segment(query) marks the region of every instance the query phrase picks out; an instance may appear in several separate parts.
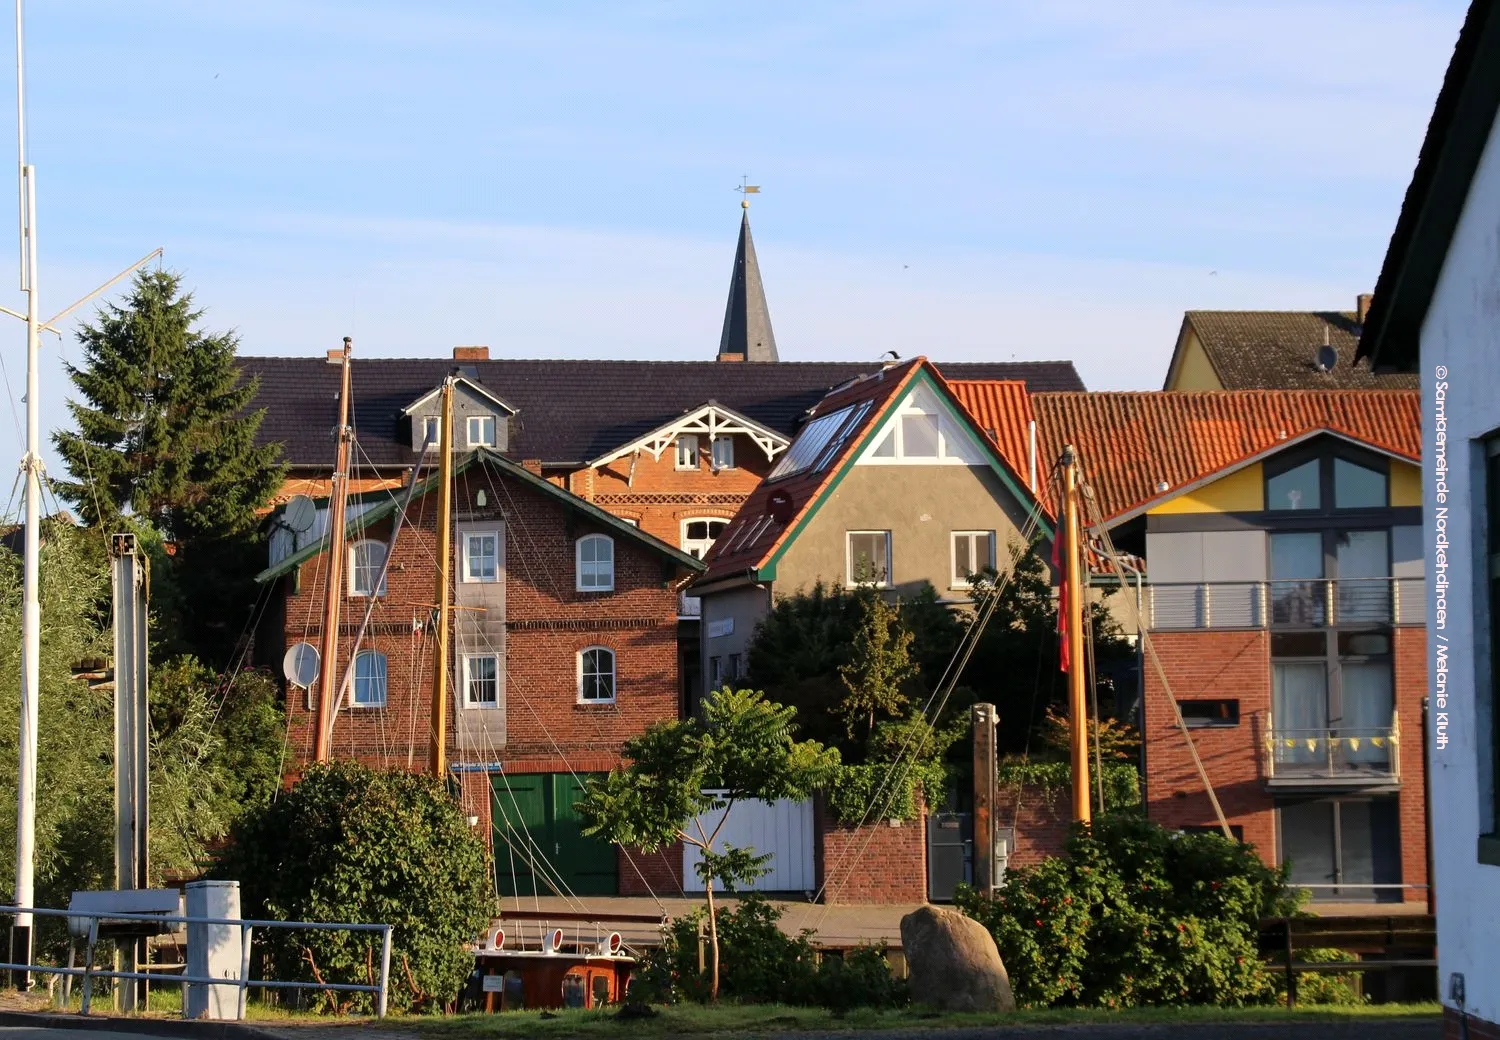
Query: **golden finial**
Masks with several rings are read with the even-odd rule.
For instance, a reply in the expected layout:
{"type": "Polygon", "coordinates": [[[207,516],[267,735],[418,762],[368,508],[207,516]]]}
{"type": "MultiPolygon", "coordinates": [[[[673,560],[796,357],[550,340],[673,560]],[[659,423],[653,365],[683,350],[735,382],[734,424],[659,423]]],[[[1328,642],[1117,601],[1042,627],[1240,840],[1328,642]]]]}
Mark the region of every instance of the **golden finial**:
{"type": "Polygon", "coordinates": [[[760,193],[760,187],[755,185],[748,185],[748,176],[742,176],[742,185],[734,190],[741,193],[744,197],[741,204],[742,209],[748,210],[749,206],[748,194],[760,193]]]}

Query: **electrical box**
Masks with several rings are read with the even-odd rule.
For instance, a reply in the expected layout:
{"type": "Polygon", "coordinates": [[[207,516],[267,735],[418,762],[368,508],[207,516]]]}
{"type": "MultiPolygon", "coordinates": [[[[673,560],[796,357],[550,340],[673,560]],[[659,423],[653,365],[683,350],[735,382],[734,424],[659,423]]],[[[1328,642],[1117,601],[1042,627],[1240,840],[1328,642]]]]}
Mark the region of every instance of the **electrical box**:
{"type": "MultiPolygon", "coordinates": [[[[240,1019],[240,980],[243,958],[241,927],[235,924],[211,924],[189,923],[187,927],[187,974],[191,976],[224,979],[227,985],[185,983],[184,1017],[190,1019],[227,1021],[240,1019]]],[[[201,881],[188,884],[185,889],[186,917],[238,921],[241,917],[239,885],[234,881],[201,881]]]]}

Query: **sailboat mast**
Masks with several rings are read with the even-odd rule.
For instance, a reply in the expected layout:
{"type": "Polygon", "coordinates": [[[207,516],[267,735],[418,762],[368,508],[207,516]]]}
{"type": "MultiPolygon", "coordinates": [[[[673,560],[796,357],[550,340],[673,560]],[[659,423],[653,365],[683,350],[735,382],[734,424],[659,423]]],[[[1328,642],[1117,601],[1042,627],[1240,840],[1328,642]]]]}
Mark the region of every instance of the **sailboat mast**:
{"type": "Polygon", "coordinates": [[[444,382],[441,393],[441,411],[439,449],[439,502],[437,518],[438,538],[436,593],[437,608],[430,760],[432,774],[441,779],[446,773],[446,737],[449,624],[449,587],[450,583],[452,491],[453,467],[452,462],[453,380],[450,376],[444,382]]]}
{"type": "Polygon", "coordinates": [[[321,663],[314,754],[315,761],[326,761],[330,756],[331,724],[340,690],[336,686],[340,609],[343,593],[348,482],[352,435],[349,420],[352,338],[344,337],[343,344],[340,402],[336,464],[330,488],[330,541],[327,585],[322,634],[321,663]]]}
{"type": "MultiPolygon", "coordinates": [[[[22,627],[22,662],[17,793],[18,797],[15,902],[23,908],[34,905],[35,815],[39,678],[40,604],[39,600],[40,452],[39,417],[39,304],[36,275],[35,171],[26,161],[22,0],[17,0],[16,8],[19,201],[20,205],[21,289],[27,296],[27,378],[26,403],[27,445],[22,464],[24,475],[24,593],[22,627]]],[[[31,962],[33,914],[23,912],[14,918],[10,962],[24,964],[31,962]]],[[[17,988],[29,987],[29,972],[16,972],[17,988]]]]}
{"type": "Polygon", "coordinates": [[[1066,637],[1068,645],[1068,686],[1073,813],[1075,821],[1091,822],[1091,807],[1088,746],[1088,719],[1085,691],[1085,671],[1088,666],[1084,654],[1083,616],[1085,607],[1083,573],[1084,561],[1081,531],[1077,455],[1070,444],[1063,453],[1065,555],[1065,578],[1067,589],[1066,637]]]}

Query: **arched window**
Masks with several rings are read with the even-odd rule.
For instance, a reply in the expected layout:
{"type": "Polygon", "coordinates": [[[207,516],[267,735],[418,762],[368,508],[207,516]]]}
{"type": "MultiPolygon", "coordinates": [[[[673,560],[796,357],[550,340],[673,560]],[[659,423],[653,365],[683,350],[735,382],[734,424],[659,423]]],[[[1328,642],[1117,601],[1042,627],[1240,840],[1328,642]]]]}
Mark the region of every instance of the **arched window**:
{"type": "Polygon", "coordinates": [[[580,652],[578,657],[579,701],[587,703],[605,703],[614,701],[616,688],[615,655],[611,650],[601,647],[590,647],[580,652]]]}
{"type": "Polygon", "coordinates": [[[576,546],[576,587],[578,591],[599,592],[614,590],[614,563],[613,542],[610,537],[600,534],[591,534],[578,539],[576,546]]]}
{"type": "Polygon", "coordinates": [[[355,674],[353,688],[353,704],[358,707],[385,707],[387,699],[387,656],[379,651],[365,650],[358,654],[355,661],[355,674]]]}
{"type": "Polygon", "coordinates": [[[349,550],[349,595],[355,597],[385,596],[388,589],[382,575],[387,551],[385,543],[375,540],[356,542],[349,550]],[[379,589],[375,591],[376,582],[380,582],[379,589]]]}

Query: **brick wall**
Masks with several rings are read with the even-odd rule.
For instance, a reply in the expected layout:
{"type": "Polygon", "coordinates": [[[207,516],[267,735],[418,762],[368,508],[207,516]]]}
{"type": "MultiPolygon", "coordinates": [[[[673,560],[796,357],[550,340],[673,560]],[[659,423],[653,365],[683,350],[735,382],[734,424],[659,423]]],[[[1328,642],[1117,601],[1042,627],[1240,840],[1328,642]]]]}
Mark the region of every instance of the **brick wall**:
{"type": "MultiPolygon", "coordinates": [[[[1395,696],[1401,731],[1399,814],[1402,858],[1402,879],[1405,884],[1425,886],[1428,882],[1427,865],[1427,816],[1426,779],[1423,757],[1422,701],[1427,694],[1427,634],[1424,625],[1397,628],[1393,647],[1395,696]]],[[[1403,897],[1405,902],[1425,902],[1428,894],[1422,889],[1406,889],[1403,897]]]]}
{"type": "Polygon", "coordinates": [[[1455,1009],[1445,1006],[1443,1010],[1443,1040],[1500,1040],[1500,1024],[1469,1016],[1466,1021],[1455,1009]]]}
{"type": "Polygon", "coordinates": [[[623,896],[648,896],[677,897],[683,895],[683,847],[681,843],[674,843],[653,854],[647,854],[638,850],[618,850],[617,874],[619,881],[619,894],[623,896]]]}
{"type": "Polygon", "coordinates": [[[838,823],[820,797],[815,804],[815,868],[824,903],[833,904],[890,904],[923,903],[927,902],[927,865],[926,814],[893,827],[887,820],[855,827],[838,823]]]}
{"type": "Polygon", "coordinates": [[[1062,855],[1072,822],[1071,793],[1063,787],[1050,791],[1030,784],[1017,786],[1003,786],[997,791],[994,816],[996,827],[1014,829],[1014,838],[1007,869],[1034,866],[1045,858],[1062,855]]]}

